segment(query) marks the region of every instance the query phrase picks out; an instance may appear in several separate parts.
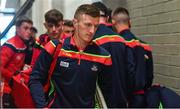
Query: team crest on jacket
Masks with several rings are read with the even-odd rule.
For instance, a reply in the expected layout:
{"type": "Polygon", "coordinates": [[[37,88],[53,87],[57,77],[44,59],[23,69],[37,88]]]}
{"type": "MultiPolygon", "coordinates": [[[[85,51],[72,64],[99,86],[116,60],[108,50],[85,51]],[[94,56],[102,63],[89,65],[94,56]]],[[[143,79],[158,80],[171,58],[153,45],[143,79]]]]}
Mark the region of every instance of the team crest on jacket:
{"type": "Polygon", "coordinates": [[[149,59],[148,55],[146,54],[144,55],[145,59],[149,59]]]}
{"type": "Polygon", "coordinates": [[[66,67],[69,67],[69,63],[67,62],[61,61],[60,64],[60,66],[68,68],[66,67]]]}
{"type": "Polygon", "coordinates": [[[93,65],[91,68],[91,70],[96,72],[98,69],[96,65],[93,65]]]}

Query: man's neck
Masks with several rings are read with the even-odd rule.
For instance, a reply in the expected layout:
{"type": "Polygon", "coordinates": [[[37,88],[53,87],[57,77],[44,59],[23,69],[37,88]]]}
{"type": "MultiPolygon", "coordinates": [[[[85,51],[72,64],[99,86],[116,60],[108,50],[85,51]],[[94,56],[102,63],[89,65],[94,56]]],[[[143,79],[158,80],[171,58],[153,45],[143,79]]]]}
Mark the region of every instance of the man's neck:
{"type": "Polygon", "coordinates": [[[79,35],[74,35],[73,37],[76,45],[79,50],[84,50],[88,44],[88,43],[82,40],[77,36],[79,35]]]}
{"type": "Polygon", "coordinates": [[[105,24],[105,26],[107,22],[105,21],[107,20],[102,19],[99,21],[99,24],[105,24]]]}
{"type": "Polygon", "coordinates": [[[127,25],[122,25],[118,27],[117,28],[117,32],[120,33],[125,30],[128,30],[129,28],[129,26],[127,25]]]}
{"type": "Polygon", "coordinates": [[[23,37],[17,34],[15,35],[18,36],[25,44],[26,40],[22,38],[23,37]]]}
{"type": "Polygon", "coordinates": [[[51,40],[55,39],[59,39],[60,37],[60,35],[53,36],[49,34],[47,34],[50,38],[51,40]]]}

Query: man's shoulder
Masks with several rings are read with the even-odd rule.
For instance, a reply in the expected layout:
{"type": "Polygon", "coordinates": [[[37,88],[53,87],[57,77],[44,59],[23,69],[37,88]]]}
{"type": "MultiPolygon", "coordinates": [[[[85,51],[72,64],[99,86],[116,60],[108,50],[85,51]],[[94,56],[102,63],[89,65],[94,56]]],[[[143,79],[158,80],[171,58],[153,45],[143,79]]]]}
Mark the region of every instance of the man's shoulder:
{"type": "Polygon", "coordinates": [[[44,48],[45,45],[50,41],[50,37],[46,34],[41,34],[40,36],[36,38],[35,42],[35,46],[33,47],[38,48],[42,49],[40,48],[44,48]]]}
{"type": "Polygon", "coordinates": [[[111,65],[112,64],[111,57],[110,53],[108,51],[101,47],[95,44],[94,44],[90,46],[90,50],[89,48],[86,52],[85,50],[85,55],[88,55],[90,59],[90,61],[92,61],[100,63],[104,65],[111,65]]]}
{"type": "Polygon", "coordinates": [[[100,56],[100,60],[103,59],[104,59],[104,60],[103,64],[106,65],[112,65],[111,55],[107,50],[102,47],[99,46],[99,51],[101,58],[100,56]]]}
{"type": "Polygon", "coordinates": [[[6,46],[12,49],[13,50],[17,51],[18,52],[25,52],[23,51],[27,48],[26,47],[25,43],[21,40],[19,36],[15,36],[11,38],[4,43],[3,46],[6,46]]]}
{"type": "Polygon", "coordinates": [[[42,34],[37,38],[41,39],[45,39],[43,38],[49,37],[48,34],[42,34]]]}
{"type": "Polygon", "coordinates": [[[54,45],[56,46],[60,43],[62,43],[62,41],[58,39],[53,39],[55,40],[51,40],[54,45]]]}
{"type": "Polygon", "coordinates": [[[41,34],[37,39],[36,37],[36,41],[41,44],[47,43],[50,39],[50,37],[46,34],[41,34]]]}
{"type": "Polygon", "coordinates": [[[100,46],[95,43],[94,42],[94,46],[93,50],[94,50],[96,54],[104,56],[110,56],[110,53],[104,48],[100,46]]]}
{"type": "Polygon", "coordinates": [[[105,44],[108,43],[117,43],[117,42],[121,43],[125,43],[125,41],[123,37],[122,37],[118,34],[113,31],[104,25],[100,25],[98,28],[98,30],[97,30],[95,35],[94,36],[94,40],[93,41],[97,43],[99,45],[105,44]]]}
{"type": "Polygon", "coordinates": [[[53,40],[52,40],[47,43],[44,47],[44,48],[49,54],[53,54],[54,52],[54,51],[58,45],[58,44],[62,44],[62,42],[57,39],[53,40]]]}

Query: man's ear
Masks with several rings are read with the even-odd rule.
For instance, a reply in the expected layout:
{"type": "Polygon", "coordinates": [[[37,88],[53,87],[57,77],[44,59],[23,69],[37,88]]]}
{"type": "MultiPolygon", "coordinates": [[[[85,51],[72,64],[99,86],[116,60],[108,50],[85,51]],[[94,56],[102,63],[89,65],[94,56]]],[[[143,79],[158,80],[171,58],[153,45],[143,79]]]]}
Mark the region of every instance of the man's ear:
{"type": "Polygon", "coordinates": [[[45,21],[43,24],[46,29],[48,28],[47,23],[45,21]]]}
{"type": "Polygon", "coordinates": [[[73,21],[73,26],[76,27],[77,25],[77,21],[78,23],[77,19],[74,18],[73,21]]]}
{"type": "Polygon", "coordinates": [[[106,18],[106,22],[108,22],[110,18],[108,15],[106,18]]]}
{"type": "Polygon", "coordinates": [[[19,28],[20,27],[16,26],[16,32],[19,32],[19,28]]]}
{"type": "Polygon", "coordinates": [[[129,28],[131,28],[131,20],[128,21],[129,28]]]}
{"type": "Polygon", "coordinates": [[[115,24],[115,20],[113,19],[111,20],[113,25],[115,24]]]}

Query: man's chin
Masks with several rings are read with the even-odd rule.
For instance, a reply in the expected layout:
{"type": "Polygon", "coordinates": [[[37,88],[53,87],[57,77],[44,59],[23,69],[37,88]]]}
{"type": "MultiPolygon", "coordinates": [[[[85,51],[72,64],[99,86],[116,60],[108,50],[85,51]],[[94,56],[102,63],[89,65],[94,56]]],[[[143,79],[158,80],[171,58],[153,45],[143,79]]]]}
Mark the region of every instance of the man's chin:
{"type": "Polygon", "coordinates": [[[30,38],[23,38],[23,39],[25,42],[30,40],[30,38]]]}
{"type": "Polygon", "coordinates": [[[50,37],[54,39],[59,38],[60,35],[58,34],[50,34],[50,37]]]}
{"type": "Polygon", "coordinates": [[[85,41],[88,43],[91,43],[92,41],[92,39],[90,39],[85,41]]]}
{"type": "Polygon", "coordinates": [[[22,39],[26,40],[29,40],[31,38],[29,37],[26,37],[22,39]]]}

